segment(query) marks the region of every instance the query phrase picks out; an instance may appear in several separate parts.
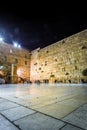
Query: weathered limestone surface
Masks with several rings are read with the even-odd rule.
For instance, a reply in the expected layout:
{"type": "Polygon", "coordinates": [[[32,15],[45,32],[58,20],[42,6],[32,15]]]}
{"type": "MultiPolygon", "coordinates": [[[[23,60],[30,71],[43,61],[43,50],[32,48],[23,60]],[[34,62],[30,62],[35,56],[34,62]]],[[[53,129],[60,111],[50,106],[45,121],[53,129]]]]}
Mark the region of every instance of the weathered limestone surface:
{"type": "Polygon", "coordinates": [[[84,81],[87,80],[87,76],[83,76],[82,74],[83,70],[87,68],[87,30],[85,30],[81,32],[66,38],[60,41],[53,44],[42,49],[39,48],[33,51],[32,50],[31,61],[31,66],[30,75],[30,79],[34,81],[37,80],[39,80],[43,82],[47,80],[49,80],[50,83],[57,82],[62,82],[69,83],[67,82],[77,83],[81,82],[83,78],[84,81]]]}
{"type": "Polygon", "coordinates": [[[69,125],[67,125],[60,130],[83,130],[81,129],[76,127],[68,124],[69,125]]]}
{"type": "Polygon", "coordinates": [[[9,109],[10,108],[18,107],[19,105],[8,101],[6,102],[7,101],[0,103],[0,111],[9,109]]]}
{"type": "Polygon", "coordinates": [[[23,130],[46,130],[44,129],[49,130],[58,130],[63,126],[64,126],[65,123],[61,121],[54,119],[45,115],[38,113],[31,115],[26,117],[14,122],[16,125],[20,125],[18,126],[23,130]]]}
{"type": "Polygon", "coordinates": [[[0,116],[0,130],[19,130],[19,129],[7,120],[1,115],[0,116]]]}
{"type": "Polygon", "coordinates": [[[7,110],[1,112],[2,114],[12,121],[17,120],[25,116],[35,113],[35,111],[28,109],[24,107],[20,106],[20,107],[11,108],[7,110]],[[13,115],[14,112],[15,115],[13,115]]]}
{"type": "Polygon", "coordinates": [[[79,125],[78,126],[87,130],[87,104],[85,105],[84,105],[78,109],[74,112],[69,115],[63,119],[63,120],[73,124],[75,125],[79,125]]]}

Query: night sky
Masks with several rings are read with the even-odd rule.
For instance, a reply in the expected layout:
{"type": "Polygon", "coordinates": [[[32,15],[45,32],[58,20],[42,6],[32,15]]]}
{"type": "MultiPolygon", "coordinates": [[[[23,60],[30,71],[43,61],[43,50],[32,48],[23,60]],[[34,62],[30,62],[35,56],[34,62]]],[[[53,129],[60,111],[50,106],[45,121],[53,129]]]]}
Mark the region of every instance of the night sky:
{"type": "Polygon", "coordinates": [[[5,2],[0,4],[0,36],[2,36],[5,42],[12,44],[15,41],[22,45],[21,46],[30,50],[33,50],[39,47],[42,48],[46,46],[56,42],[62,39],[79,32],[87,28],[87,17],[86,13],[87,11],[82,9],[81,7],[77,8],[69,6],[69,8],[63,6],[57,5],[57,7],[55,3],[55,6],[46,5],[46,8],[43,4],[43,8],[42,6],[35,6],[35,3],[32,7],[30,4],[24,3],[14,3],[13,0],[10,4],[5,2]]]}

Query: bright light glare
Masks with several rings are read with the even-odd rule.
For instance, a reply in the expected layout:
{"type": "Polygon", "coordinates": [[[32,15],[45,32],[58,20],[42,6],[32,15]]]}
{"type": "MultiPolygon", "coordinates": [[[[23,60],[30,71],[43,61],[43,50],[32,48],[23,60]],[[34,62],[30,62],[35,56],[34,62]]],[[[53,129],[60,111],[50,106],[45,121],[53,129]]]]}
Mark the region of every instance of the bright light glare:
{"type": "Polygon", "coordinates": [[[3,41],[3,39],[4,38],[0,37],[0,41],[3,41]]]}
{"type": "Polygon", "coordinates": [[[15,41],[14,43],[14,47],[17,47],[18,45],[15,41]]]}
{"type": "Polygon", "coordinates": [[[4,66],[0,66],[0,69],[4,68],[2,67],[4,66]]]}
{"type": "Polygon", "coordinates": [[[13,42],[14,47],[19,48],[21,48],[21,45],[16,42],[13,42]]]}
{"type": "Polygon", "coordinates": [[[18,48],[21,48],[21,45],[18,45],[18,48]]]}
{"type": "Polygon", "coordinates": [[[21,76],[21,70],[19,68],[17,71],[17,75],[20,76],[21,76]]]}

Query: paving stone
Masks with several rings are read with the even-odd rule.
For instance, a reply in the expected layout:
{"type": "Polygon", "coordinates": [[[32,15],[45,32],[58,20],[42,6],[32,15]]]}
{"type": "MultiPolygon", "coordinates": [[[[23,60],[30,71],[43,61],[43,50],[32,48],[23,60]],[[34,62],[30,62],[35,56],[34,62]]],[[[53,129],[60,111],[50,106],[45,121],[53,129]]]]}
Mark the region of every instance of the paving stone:
{"type": "MultiPolygon", "coordinates": [[[[81,96],[81,94],[73,98],[74,99],[80,101],[84,101],[82,102],[87,103],[87,96],[85,94],[83,97],[83,93],[81,96]]],[[[86,92],[87,94],[87,91],[86,92]]]]}
{"type": "Polygon", "coordinates": [[[74,127],[74,126],[67,124],[69,125],[64,126],[61,130],[83,130],[77,127],[74,127]]]}
{"type": "Polygon", "coordinates": [[[6,102],[7,100],[0,98],[0,103],[6,102]]]}
{"type": "Polygon", "coordinates": [[[21,98],[9,97],[9,96],[8,97],[5,97],[8,100],[12,101],[11,101],[16,103],[20,105],[24,105],[24,106],[27,106],[28,105],[28,102],[26,100],[20,99],[21,98]],[[27,105],[26,104],[27,104],[27,105]]]}
{"type": "Polygon", "coordinates": [[[25,100],[23,99],[27,100],[31,99],[36,98],[39,96],[37,95],[24,95],[26,96],[22,96],[18,98],[25,100]]]}
{"type": "MultiPolygon", "coordinates": [[[[85,103],[87,103],[87,83],[85,87],[84,87],[83,83],[81,86],[78,84],[74,85],[70,84],[70,87],[68,83],[68,85],[62,84],[58,84],[58,86],[52,86],[46,85],[48,86],[43,85],[36,86],[32,84],[32,85],[30,88],[29,86],[24,84],[23,85],[19,84],[21,85],[0,85],[3,87],[0,87],[0,108],[0,112],[4,112],[5,116],[10,117],[8,118],[14,121],[16,120],[19,121],[23,119],[21,118],[25,119],[25,115],[22,114],[22,110],[18,110],[17,108],[19,108],[21,106],[16,104],[16,103],[20,104],[24,106],[29,106],[27,107],[32,108],[45,114],[55,117],[59,119],[60,118],[68,117],[70,115],[69,120],[71,124],[75,124],[76,126],[80,126],[85,129],[85,128],[87,125],[86,114],[84,113],[87,113],[87,108],[85,104],[84,107],[84,111],[82,107],[80,109],[80,114],[73,115],[73,109],[74,110],[81,105],[82,105],[85,103]],[[1,100],[4,98],[4,99],[8,99],[10,101],[5,100],[1,100]],[[12,109],[12,111],[8,111],[12,109]],[[17,112],[16,110],[17,110],[19,111],[17,112]],[[20,116],[23,115],[23,117],[20,116]],[[8,102],[11,101],[13,102],[8,102]],[[72,115],[70,114],[71,113],[72,113],[72,115]]],[[[27,115],[27,117],[30,117],[34,115],[36,113],[32,113],[32,114],[27,115]]],[[[65,128],[71,127],[67,124],[65,128]]],[[[46,121],[43,121],[43,125],[45,125],[44,122],[46,121]]],[[[38,120],[37,118],[33,120],[38,120]]],[[[25,114],[25,112],[23,113],[25,114]]],[[[27,123],[26,125],[28,125],[27,123]]],[[[43,128],[42,126],[41,128],[43,128]]],[[[25,130],[24,128],[23,130],[25,130]]],[[[68,121],[67,122],[68,124],[68,121]]]]}
{"type": "Polygon", "coordinates": [[[11,123],[1,115],[0,116],[0,130],[20,130],[18,128],[11,123]]]}
{"type": "Polygon", "coordinates": [[[15,103],[14,103],[7,101],[8,102],[4,102],[0,103],[0,111],[1,111],[15,107],[16,107],[20,106],[18,105],[15,103]]]}
{"type": "Polygon", "coordinates": [[[87,111],[87,104],[84,105],[79,108],[82,109],[85,111],[87,111]]]}
{"type": "Polygon", "coordinates": [[[74,112],[65,117],[63,120],[73,124],[87,130],[87,105],[84,105],[78,109],[74,112]]]}
{"type": "Polygon", "coordinates": [[[19,128],[21,128],[23,130],[57,130],[66,124],[61,121],[55,119],[42,114],[38,113],[35,114],[31,115],[23,118],[14,122],[15,124],[19,126],[19,128]]]}
{"type": "Polygon", "coordinates": [[[50,105],[50,104],[53,105],[56,101],[55,100],[53,101],[43,102],[31,105],[29,105],[29,108],[36,109],[44,107],[50,105]]]}
{"type": "Polygon", "coordinates": [[[2,114],[12,121],[16,120],[28,115],[35,113],[35,111],[29,109],[21,106],[19,107],[18,107],[7,110],[1,112],[2,114]]]}
{"type": "Polygon", "coordinates": [[[81,105],[85,103],[85,101],[83,100],[71,99],[66,99],[68,100],[61,101],[60,104],[71,106],[77,108],[81,106],[81,105]]]}
{"type": "Polygon", "coordinates": [[[55,117],[59,119],[62,118],[73,111],[75,108],[76,107],[67,106],[69,105],[64,105],[56,103],[56,104],[49,105],[41,108],[37,108],[36,110],[51,116],[55,117]]]}

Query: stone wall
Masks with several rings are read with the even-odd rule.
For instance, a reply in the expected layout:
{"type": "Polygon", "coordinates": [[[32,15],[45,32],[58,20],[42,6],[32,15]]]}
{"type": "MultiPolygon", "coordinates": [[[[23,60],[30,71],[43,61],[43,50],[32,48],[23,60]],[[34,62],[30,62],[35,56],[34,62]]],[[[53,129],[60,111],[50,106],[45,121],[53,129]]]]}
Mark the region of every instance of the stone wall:
{"type": "MultiPolygon", "coordinates": [[[[8,71],[6,75],[3,76],[6,78],[6,76],[10,75],[12,77],[18,77],[16,76],[21,77],[26,79],[30,79],[30,52],[28,50],[21,48],[17,48],[10,44],[4,43],[5,42],[0,42],[0,66],[4,66],[2,67],[7,68],[7,72],[9,68],[9,73],[8,71]]],[[[5,69],[1,68],[0,71],[0,72],[4,71],[5,74],[5,69]]],[[[13,80],[14,82],[14,79],[13,80]]]]}
{"type": "Polygon", "coordinates": [[[83,30],[85,31],[81,31],[81,32],[66,38],[53,44],[46,47],[42,49],[38,48],[35,50],[31,52],[31,57],[30,80],[33,82],[37,81],[35,80],[39,80],[42,82],[47,82],[54,83],[54,82],[75,83],[83,82],[87,81],[87,76],[85,76],[81,73],[86,69],[87,69],[87,30],[83,30]]]}
{"type": "MultiPolygon", "coordinates": [[[[15,77],[16,76],[24,78],[22,79],[27,79],[32,81],[33,82],[38,81],[38,80],[43,83],[43,82],[56,83],[62,82],[65,83],[74,83],[87,82],[87,29],[76,34],[66,38],[62,40],[48,46],[42,49],[38,48],[35,50],[34,50],[31,52],[28,50],[21,48],[15,48],[13,45],[2,42],[0,42],[0,74],[1,76],[3,70],[4,75],[7,76],[9,75],[15,77]],[[84,70],[86,74],[84,76],[84,70]],[[3,69],[3,65],[4,67],[4,72],[3,69]]],[[[14,82],[14,78],[12,79],[14,82]]]]}

